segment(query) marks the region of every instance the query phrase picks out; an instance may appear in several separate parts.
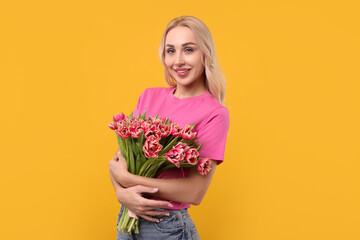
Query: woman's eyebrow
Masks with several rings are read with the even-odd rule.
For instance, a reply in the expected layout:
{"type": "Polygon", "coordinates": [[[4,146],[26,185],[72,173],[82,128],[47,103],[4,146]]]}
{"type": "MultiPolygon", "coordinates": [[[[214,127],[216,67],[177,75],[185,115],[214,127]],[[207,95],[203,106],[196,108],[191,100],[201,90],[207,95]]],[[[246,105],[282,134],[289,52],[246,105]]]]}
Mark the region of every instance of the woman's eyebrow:
{"type": "MultiPolygon", "coordinates": [[[[197,45],[193,42],[187,42],[183,44],[182,43],[182,47],[189,45],[197,45]]],[[[170,47],[174,48],[174,45],[170,44],[166,44],[166,47],[170,47]]]]}
{"type": "Polygon", "coordinates": [[[187,42],[181,45],[183,46],[192,45],[196,45],[196,43],[192,42],[187,42]]]}

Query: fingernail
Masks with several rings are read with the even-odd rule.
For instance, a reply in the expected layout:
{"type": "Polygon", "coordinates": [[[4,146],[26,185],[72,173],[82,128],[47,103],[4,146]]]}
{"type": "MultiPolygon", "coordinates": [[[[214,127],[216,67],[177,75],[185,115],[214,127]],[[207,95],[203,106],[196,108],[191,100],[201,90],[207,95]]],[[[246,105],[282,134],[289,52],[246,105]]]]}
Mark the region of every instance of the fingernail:
{"type": "Polygon", "coordinates": [[[158,191],[158,188],[155,188],[152,190],[157,191],[158,191]]]}
{"type": "Polygon", "coordinates": [[[169,213],[165,213],[166,216],[169,216],[169,213]]]}
{"type": "Polygon", "coordinates": [[[168,207],[172,207],[174,206],[170,203],[169,205],[168,203],[168,207]]]}
{"type": "Polygon", "coordinates": [[[162,218],[159,220],[162,221],[164,219],[162,218]]]}
{"type": "Polygon", "coordinates": [[[155,221],[159,223],[160,221],[159,220],[155,221]]]}

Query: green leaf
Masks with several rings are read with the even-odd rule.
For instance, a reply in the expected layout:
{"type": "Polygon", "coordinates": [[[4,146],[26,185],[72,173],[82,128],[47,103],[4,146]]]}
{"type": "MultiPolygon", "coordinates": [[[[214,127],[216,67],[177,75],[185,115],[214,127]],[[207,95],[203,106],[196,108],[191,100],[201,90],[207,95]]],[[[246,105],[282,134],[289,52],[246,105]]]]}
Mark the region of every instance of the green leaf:
{"type": "Polygon", "coordinates": [[[144,121],[146,117],[146,114],[147,110],[144,111],[146,112],[144,112],[142,117],[141,117],[144,121]]]}
{"type": "Polygon", "coordinates": [[[140,134],[137,142],[139,142],[143,144],[144,140],[144,131],[142,131],[141,134],[140,134]]]}
{"type": "Polygon", "coordinates": [[[186,140],[182,139],[181,142],[186,143],[188,145],[190,145],[194,143],[198,138],[199,137],[195,137],[189,140],[186,140]]]}
{"type": "Polygon", "coordinates": [[[131,146],[131,151],[132,149],[134,159],[133,160],[133,169],[135,174],[137,174],[140,169],[139,168],[139,163],[138,161],[140,153],[139,154],[139,149],[136,143],[133,138],[130,138],[131,146]]]}
{"type": "Polygon", "coordinates": [[[191,124],[193,125],[189,125],[191,126],[191,130],[194,128],[195,124],[191,124]]]}
{"type": "Polygon", "coordinates": [[[144,176],[144,173],[148,171],[147,170],[150,166],[152,162],[149,158],[147,161],[145,161],[140,170],[139,173],[140,176],[144,176]]]}
{"type": "Polygon", "coordinates": [[[140,151],[140,153],[143,153],[143,141],[137,141],[136,144],[138,148],[138,151],[140,151]]]}
{"type": "Polygon", "coordinates": [[[199,151],[201,148],[203,144],[203,142],[197,147],[197,151],[199,151]]]}
{"type": "Polygon", "coordinates": [[[120,137],[120,136],[116,134],[117,140],[118,140],[118,144],[120,148],[120,150],[125,159],[127,159],[127,150],[125,140],[120,137]]]}
{"type": "Polygon", "coordinates": [[[146,162],[146,158],[144,154],[141,154],[140,157],[140,166],[139,173],[141,169],[141,168],[144,164],[146,162]]]}
{"type": "Polygon", "coordinates": [[[129,139],[128,146],[129,162],[128,168],[129,167],[130,167],[129,172],[135,174],[135,163],[134,156],[133,152],[134,153],[131,144],[132,146],[131,142],[131,138],[127,138],[129,139]]]}
{"type": "Polygon", "coordinates": [[[177,140],[179,136],[178,136],[172,140],[167,146],[160,151],[158,155],[162,155],[168,152],[173,146],[177,144],[177,140]]]}
{"type": "Polygon", "coordinates": [[[164,146],[166,142],[166,138],[161,138],[159,142],[162,146],[164,146]]]}
{"type": "Polygon", "coordinates": [[[126,159],[125,157],[127,165],[129,172],[130,170],[130,165],[129,161],[130,163],[129,150],[128,143],[127,139],[124,139],[125,148],[126,150],[125,149],[126,155],[126,159]]]}
{"type": "Polygon", "coordinates": [[[194,142],[194,143],[188,146],[191,148],[198,148],[196,147],[200,144],[198,142],[194,142]]]}

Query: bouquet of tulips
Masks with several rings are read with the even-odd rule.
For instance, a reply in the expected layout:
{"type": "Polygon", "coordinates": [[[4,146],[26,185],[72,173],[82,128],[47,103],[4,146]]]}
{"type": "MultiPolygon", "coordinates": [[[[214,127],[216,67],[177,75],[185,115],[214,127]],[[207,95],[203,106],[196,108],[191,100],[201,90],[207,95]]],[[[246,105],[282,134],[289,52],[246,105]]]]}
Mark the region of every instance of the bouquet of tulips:
{"type": "MultiPolygon", "coordinates": [[[[126,117],[122,112],[112,117],[113,121],[109,123],[109,128],[115,131],[119,146],[122,154],[126,160],[129,172],[136,175],[152,178],[156,177],[161,172],[172,167],[197,167],[198,172],[202,175],[207,174],[210,170],[210,160],[206,158],[199,159],[199,151],[203,145],[197,142],[196,132],[191,132],[195,125],[186,125],[181,129],[177,123],[174,123],[168,118],[150,117],[146,118],[146,111],[137,117],[133,117],[133,113],[126,117]]],[[[131,233],[133,229],[136,234],[139,233],[137,216],[125,209],[117,227],[120,232],[131,233]]]]}

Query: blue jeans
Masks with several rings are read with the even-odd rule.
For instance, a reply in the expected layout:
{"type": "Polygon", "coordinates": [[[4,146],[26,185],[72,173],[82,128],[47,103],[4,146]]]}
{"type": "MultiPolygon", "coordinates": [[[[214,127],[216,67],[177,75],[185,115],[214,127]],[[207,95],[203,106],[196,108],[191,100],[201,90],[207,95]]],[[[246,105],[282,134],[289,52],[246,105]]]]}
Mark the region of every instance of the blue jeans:
{"type": "MultiPolygon", "coordinates": [[[[163,218],[163,220],[158,223],[149,221],[139,217],[139,234],[135,234],[133,231],[131,235],[121,232],[117,231],[117,240],[189,240],[198,240],[200,239],[195,225],[190,216],[187,209],[176,210],[164,209],[156,209],[159,210],[163,210],[169,212],[170,216],[154,216],[154,218],[163,218]]],[[[117,226],[121,218],[124,206],[122,206],[118,215],[117,226]]]]}

